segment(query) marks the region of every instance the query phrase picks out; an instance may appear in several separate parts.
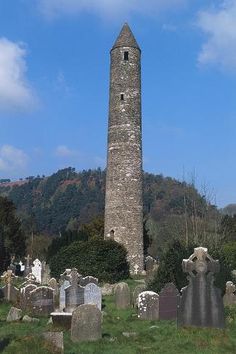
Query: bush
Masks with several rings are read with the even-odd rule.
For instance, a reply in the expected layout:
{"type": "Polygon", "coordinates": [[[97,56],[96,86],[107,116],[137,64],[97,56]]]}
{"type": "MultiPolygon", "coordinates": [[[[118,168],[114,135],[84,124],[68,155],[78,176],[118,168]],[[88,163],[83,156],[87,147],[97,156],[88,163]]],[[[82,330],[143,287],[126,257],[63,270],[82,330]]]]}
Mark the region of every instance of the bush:
{"type": "Polygon", "coordinates": [[[99,281],[110,282],[116,282],[129,277],[129,266],[127,260],[126,261],[127,252],[123,246],[112,240],[105,240],[93,239],[87,242],[74,242],[68,246],[61,249],[49,262],[52,276],[57,278],[64,272],[66,268],[77,268],[79,273],[85,276],[90,275],[97,277],[99,281]]]}
{"type": "Polygon", "coordinates": [[[153,280],[148,284],[148,289],[158,292],[163,288],[166,283],[173,282],[179,290],[188,284],[187,279],[187,274],[182,271],[182,260],[188,258],[193,252],[194,246],[190,246],[186,247],[178,240],[174,240],[169,246],[162,256],[159,268],[155,275],[153,280]]]}

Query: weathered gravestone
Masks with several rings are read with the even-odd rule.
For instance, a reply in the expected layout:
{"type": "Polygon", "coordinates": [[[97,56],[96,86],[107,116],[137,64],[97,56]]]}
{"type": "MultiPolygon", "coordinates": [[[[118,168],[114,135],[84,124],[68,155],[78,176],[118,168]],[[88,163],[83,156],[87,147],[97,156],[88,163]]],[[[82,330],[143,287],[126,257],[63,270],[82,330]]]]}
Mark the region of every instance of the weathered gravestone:
{"type": "Polygon", "coordinates": [[[51,278],[50,275],[50,268],[48,264],[47,265],[46,261],[43,261],[42,264],[41,282],[42,285],[49,285],[49,282],[51,278]]]}
{"type": "Polygon", "coordinates": [[[27,255],[27,257],[25,257],[26,263],[24,273],[25,277],[26,276],[30,273],[31,273],[31,271],[30,260],[33,259],[29,256],[31,255],[27,255]]]}
{"type": "Polygon", "coordinates": [[[162,320],[172,320],[177,319],[177,310],[179,302],[180,295],[178,290],[174,284],[172,283],[167,283],[164,287],[159,294],[159,319],[162,320]]]}
{"type": "Polygon", "coordinates": [[[182,294],[178,311],[178,326],[184,326],[211,327],[221,328],[225,328],[224,311],[223,300],[221,296],[221,291],[214,286],[214,273],[219,272],[220,267],[219,262],[214,260],[208,253],[206,248],[200,247],[194,249],[194,253],[190,256],[188,260],[183,260],[182,267],[184,272],[189,273],[188,280],[190,284],[181,290],[182,294]]]}
{"type": "Polygon", "coordinates": [[[101,310],[102,304],[102,293],[100,287],[93,283],[90,283],[86,285],[84,291],[84,304],[93,304],[97,306],[99,310],[101,310]]]}
{"type": "Polygon", "coordinates": [[[1,289],[4,299],[10,302],[17,303],[19,299],[19,290],[15,287],[13,286],[12,282],[15,277],[12,270],[7,270],[6,273],[5,271],[1,277],[2,278],[3,278],[5,284],[7,284],[3,287],[1,289]]]}
{"type": "Polygon", "coordinates": [[[59,293],[59,289],[57,281],[55,278],[51,278],[48,283],[48,286],[52,288],[54,291],[54,295],[56,298],[59,293]]]}
{"type": "Polygon", "coordinates": [[[19,321],[22,317],[22,310],[14,307],[10,307],[12,308],[10,309],[6,319],[7,322],[19,321]]]}
{"type": "Polygon", "coordinates": [[[41,279],[42,273],[42,262],[41,264],[40,260],[37,259],[33,262],[34,266],[32,266],[32,273],[36,278],[36,282],[40,283],[41,284],[42,277],[41,279]]]}
{"type": "Polygon", "coordinates": [[[82,277],[78,274],[77,269],[73,268],[70,275],[71,277],[71,285],[65,289],[65,300],[66,306],[65,311],[68,312],[73,312],[76,307],[80,305],[84,304],[84,287],[79,286],[78,284],[78,280],[82,277]]]}
{"type": "Polygon", "coordinates": [[[226,290],[225,294],[223,298],[224,306],[230,306],[236,304],[236,296],[235,294],[236,288],[232,281],[228,281],[226,284],[226,290]]]}
{"type": "Polygon", "coordinates": [[[114,293],[115,295],[115,300],[116,308],[119,309],[126,309],[130,307],[130,290],[128,284],[124,282],[120,282],[122,283],[118,283],[115,287],[114,293]]]}
{"type": "Polygon", "coordinates": [[[138,303],[138,318],[142,319],[143,320],[158,320],[159,318],[159,295],[156,293],[152,291],[145,291],[139,294],[138,303]]]}
{"type": "Polygon", "coordinates": [[[139,294],[145,291],[146,289],[146,285],[144,284],[139,284],[141,285],[137,285],[134,290],[133,293],[133,307],[138,307],[138,300],[139,294]]]}
{"type": "Polygon", "coordinates": [[[59,353],[63,354],[64,352],[64,336],[63,332],[45,332],[44,334],[43,332],[43,337],[53,348],[54,349],[53,352],[59,353]]]}
{"type": "Polygon", "coordinates": [[[54,300],[53,289],[45,286],[41,286],[37,288],[30,292],[30,308],[32,313],[36,315],[45,314],[45,315],[49,315],[54,309],[54,300]]]}
{"type": "Polygon", "coordinates": [[[85,277],[80,279],[79,281],[79,285],[83,286],[84,287],[88,284],[93,283],[97,285],[98,285],[98,279],[92,276],[87,276],[85,277]]]}
{"type": "Polygon", "coordinates": [[[70,284],[69,280],[64,280],[61,284],[59,292],[59,308],[62,312],[64,310],[66,305],[65,300],[65,289],[69,287],[70,285],[70,284]]]}
{"type": "Polygon", "coordinates": [[[35,290],[38,287],[34,284],[29,284],[24,287],[20,289],[20,308],[23,310],[25,310],[30,308],[30,295],[31,291],[35,290]]]}
{"type": "Polygon", "coordinates": [[[94,305],[89,304],[85,304],[78,307],[74,310],[72,315],[71,330],[71,339],[73,342],[90,341],[95,341],[101,339],[102,335],[101,325],[102,321],[101,311],[94,305]]]}

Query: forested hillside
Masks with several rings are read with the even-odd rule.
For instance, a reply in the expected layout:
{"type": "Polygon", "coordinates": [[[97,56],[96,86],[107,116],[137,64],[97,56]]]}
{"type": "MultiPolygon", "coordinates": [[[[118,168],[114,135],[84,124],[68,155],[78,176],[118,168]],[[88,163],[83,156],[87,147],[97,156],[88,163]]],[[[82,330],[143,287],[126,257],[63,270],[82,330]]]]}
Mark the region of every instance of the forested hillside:
{"type": "MultiPolygon", "coordinates": [[[[29,234],[59,235],[65,230],[78,230],[83,224],[91,222],[97,216],[103,216],[104,210],[105,180],[105,172],[99,169],[77,172],[72,168],[66,168],[55,173],[49,177],[30,177],[23,183],[0,183],[0,195],[9,197],[15,204],[25,232],[29,234]]],[[[152,241],[150,252],[156,256],[170,239],[181,238],[187,243],[192,240],[198,243],[216,243],[218,239],[217,231],[220,215],[216,208],[209,203],[204,196],[200,195],[193,185],[178,181],[169,177],[144,173],[144,217],[145,229],[152,241]]]]}

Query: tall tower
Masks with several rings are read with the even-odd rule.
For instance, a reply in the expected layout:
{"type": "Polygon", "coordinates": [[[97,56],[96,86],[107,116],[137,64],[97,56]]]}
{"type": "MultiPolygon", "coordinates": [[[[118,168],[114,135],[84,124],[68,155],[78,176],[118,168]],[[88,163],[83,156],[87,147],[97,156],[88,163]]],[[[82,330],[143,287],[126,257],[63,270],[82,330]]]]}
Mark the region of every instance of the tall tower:
{"type": "Polygon", "coordinates": [[[141,126],[141,51],[128,25],[125,23],[111,51],[109,113],[108,142],[106,186],[105,211],[105,239],[113,239],[125,246],[128,252],[128,258],[131,273],[138,273],[142,272],[144,268],[143,245],[143,209],[142,186],[142,149],[141,126]]]}

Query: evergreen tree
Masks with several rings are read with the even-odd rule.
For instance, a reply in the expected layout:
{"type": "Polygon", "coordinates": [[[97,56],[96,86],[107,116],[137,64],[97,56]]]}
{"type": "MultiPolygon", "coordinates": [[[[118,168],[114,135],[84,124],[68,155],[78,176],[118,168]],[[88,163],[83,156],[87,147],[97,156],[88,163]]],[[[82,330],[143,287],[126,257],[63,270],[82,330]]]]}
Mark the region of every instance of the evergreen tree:
{"type": "Polygon", "coordinates": [[[11,201],[4,197],[0,197],[0,258],[0,270],[1,272],[6,269],[6,268],[9,263],[10,255],[14,255],[17,257],[22,257],[25,253],[25,247],[26,249],[25,241],[25,237],[21,229],[21,224],[20,220],[16,217],[16,209],[14,205],[11,201]]]}

